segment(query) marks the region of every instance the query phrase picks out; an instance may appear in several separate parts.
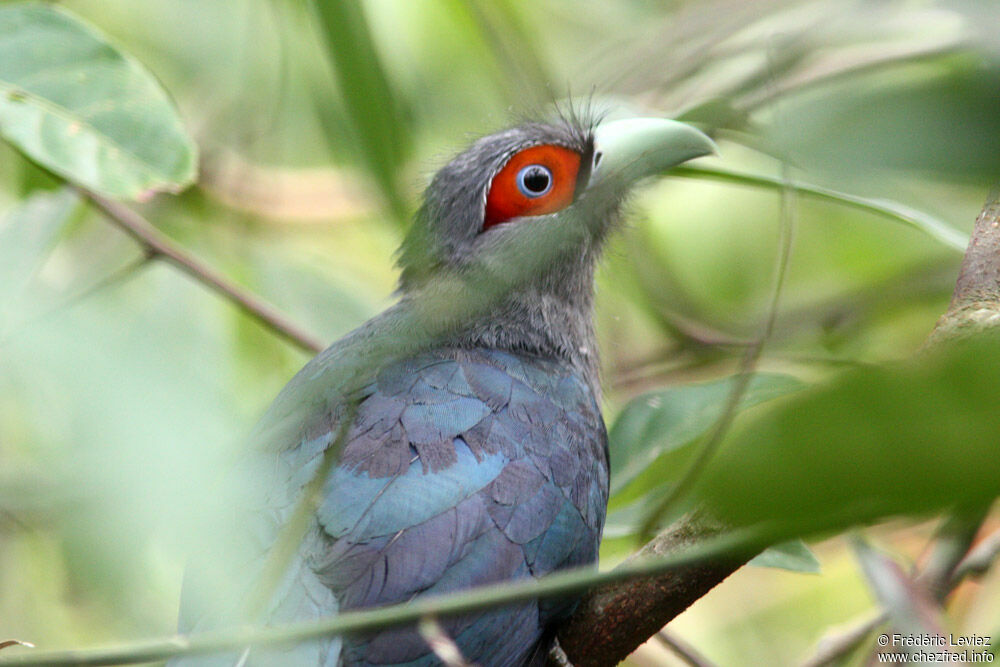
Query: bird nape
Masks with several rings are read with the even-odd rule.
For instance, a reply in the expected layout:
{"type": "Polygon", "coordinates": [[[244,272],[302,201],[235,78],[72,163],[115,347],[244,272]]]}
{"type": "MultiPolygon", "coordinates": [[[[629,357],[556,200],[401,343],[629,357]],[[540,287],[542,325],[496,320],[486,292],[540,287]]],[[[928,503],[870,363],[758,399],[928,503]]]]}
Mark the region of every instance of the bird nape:
{"type": "MultiPolygon", "coordinates": [[[[248,621],[276,624],[311,619],[577,567],[596,565],[608,494],[607,436],[600,409],[598,365],[592,314],[593,274],[603,241],[620,217],[623,200],[636,181],[715,150],[710,138],[687,125],[662,119],[630,119],[599,124],[563,119],[550,123],[527,123],[477,140],[434,175],[399,255],[401,274],[398,303],[337,342],[306,365],[283,390],[261,422],[240,473],[245,493],[218,545],[188,568],[182,597],[181,632],[193,633],[248,621]],[[320,492],[312,505],[300,501],[307,487],[320,492]]],[[[443,619],[440,624],[467,660],[483,665],[523,665],[544,660],[557,623],[572,611],[575,599],[535,600],[443,619]]],[[[439,660],[413,625],[361,635],[185,658],[183,664],[370,665],[426,665],[439,660]]]]}

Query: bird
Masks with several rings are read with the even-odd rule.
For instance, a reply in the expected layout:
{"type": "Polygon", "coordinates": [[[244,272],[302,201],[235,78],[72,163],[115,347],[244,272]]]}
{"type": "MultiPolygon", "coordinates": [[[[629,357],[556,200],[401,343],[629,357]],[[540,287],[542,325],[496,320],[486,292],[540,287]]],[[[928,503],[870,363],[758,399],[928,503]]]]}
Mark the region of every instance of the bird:
{"type": "MultiPolygon", "coordinates": [[[[282,390],[257,427],[243,466],[245,501],[233,509],[228,534],[241,534],[241,546],[213,551],[215,566],[188,569],[182,593],[180,631],[192,634],[250,618],[274,625],[411,601],[485,585],[543,576],[561,569],[596,566],[609,493],[609,460],[593,314],[594,275],[605,241],[621,222],[627,198],[637,182],[691,159],[716,152],[711,138],[689,125],[664,118],[605,119],[562,113],[480,137],[434,174],[397,256],[400,275],[397,302],[316,356],[282,390]]],[[[440,628],[467,661],[488,666],[542,664],[557,626],[578,601],[564,597],[529,601],[440,619],[440,628]]],[[[178,658],[173,665],[433,665],[441,661],[414,624],[281,646],[178,658]]]]}

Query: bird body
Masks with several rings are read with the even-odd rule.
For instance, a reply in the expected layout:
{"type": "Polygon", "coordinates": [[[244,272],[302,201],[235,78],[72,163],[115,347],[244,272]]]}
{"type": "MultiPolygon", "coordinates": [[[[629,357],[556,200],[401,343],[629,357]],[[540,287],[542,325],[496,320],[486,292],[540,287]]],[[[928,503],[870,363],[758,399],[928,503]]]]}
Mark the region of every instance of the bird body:
{"type": "MultiPolygon", "coordinates": [[[[596,559],[608,493],[606,436],[596,400],[582,377],[553,360],[492,350],[438,349],[384,368],[365,391],[336,469],[328,478],[316,519],[329,539],[322,553],[311,554],[311,571],[336,594],[341,610],[376,606],[529,576],[540,576],[559,568],[593,564],[596,559]]],[[[521,664],[565,605],[530,603],[442,621],[443,626],[469,660],[484,664],[521,664]]],[[[395,629],[346,643],[342,657],[345,663],[363,665],[422,664],[433,658],[424,640],[411,629],[395,629]]],[[[317,462],[322,453],[322,438],[308,442],[299,455],[317,462]]]]}
{"type": "MultiPolygon", "coordinates": [[[[592,320],[593,271],[605,236],[617,217],[629,185],[652,170],[710,152],[712,142],[689,127],[667,121],[641,124],[631,134],[613,126],[605,147],[589,124],[565,120],[554,124],[529,124],[480,139],[436,174],[401,252],[401,301],[328,349],[304,367],[277,398],[256,433],[260,452],[247,531],[254,534],[241,577],[252,588],[268,552],[300,504],[300,495],[319,474],[320,492],[303,537],[264,606],[268,623],[308,619],[550,573],[563,568],[595,565],[608,497],[608,456],[592,320]],[[640,146],[622,156],[614,148],[640,146]]],[[[571,611],[575,600],[562,598],[530,601],[440,620],[443,629],[467,659],[483,665],[523,665],[543,659],[556,622],[571,611]]],[[[247,664],[328,665],[436,665],[436,655],[412,625],[286,648],[251,649],[237,658],[247,664]]],[[[220,622],[190,605],[182,629],[199,631],[220,622]]]]}

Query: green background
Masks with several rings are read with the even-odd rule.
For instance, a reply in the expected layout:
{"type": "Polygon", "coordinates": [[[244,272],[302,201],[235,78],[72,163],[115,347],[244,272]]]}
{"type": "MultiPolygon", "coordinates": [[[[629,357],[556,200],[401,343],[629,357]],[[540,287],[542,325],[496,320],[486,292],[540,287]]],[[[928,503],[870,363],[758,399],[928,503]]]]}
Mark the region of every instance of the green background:
{"type": "MultiPolygon", "coordinates": [[[[831,625],[848,622],[876,604],[845,540],[832,534],[855,521],[917,513],[870,529],[870,537],[907,567],[920,557],[934,524],[921,519],[950,501],[945,495],[906,496],[893,461],[905,462],[891,420],[872,438],[885,446],[865,462],[854,457],[851,402],[880,413],[886,385],[838,379],[847,370],[912,358],[947,305],[967,234],[1000,168],[1000,8],[994,2],[681,2],[569,0],[373,0],[359,4],[286,0],[68,0],[58,4],[85,19],[152,72],[175,103],[200,152],[198,183],[177,196],[146,194],[136,208],[194,255],[268,301],[322,340],[330,343],[393,302],[393,255],[428,177],[471,139],[531,115],[570,93],[616,115],[645,114],[684,118],[714,132],[722,153],[698,165],[800,182],[921,212],[916,227],[833,200],[792,195],[783,214],[779,189],[714,181],[691,171],[652,182],[630,201],[629,225],[612,241],[598,277],[597,316],[608,426],[638,397],[612,439],[614,468],[647,459],[625,482],[617,477],[603,562],[609,567],[635,547],[636,507],[658,497],[680,475],[693,443],[719,413],[727,385],[702,385],[731,375],[768,317],[783,225],[795,236],[774,325],[761,360],[760,403],[737,422],[738,442],[752,447],[757,422],[789,474],[823,476],[822,460],[794,454],[801,441],[857,464],[830,471],[824,482],[872,502],[815,539],[820,575],[747,567],[677,620],[671,628],[720,665],[798,664],[831,625]],[[821,408],[794,423],[810,433],[774,427],[772,396],[818,384],[821,408]],[[945,240],[926,231],[934,223],[954,230],[945,240]]],[[[50,647],[90,645],[173,633],[184,559],[217,480],[270,400],[309,356],[166,263],[141,261],[143,251],[8,143],[0,143],[0,532],[0,636],[50,647]]],[[[991,402],[962,403],[968,384],[946,385],[948,372],[908,375],[900,398],[933,430],[953,414],[945,438],[927,437],[931,461],[920,469],[933,485],[936,464],[958,476],[989,441],[991,402]]],[[[1000,623],[1000,576],[961,588],[947,608],[947,628],[997,637],[1000,623]]],[[[768,499],[758,507],[797,519],[803,500],[794,488],[761,489],[769,463],[754,457],[741,474],[730,455],[721,461],[768,499]]],[[[636,664],[678,664],[656,645],[633,658],[636,664]]],[[[838,493],[821,494],[809,510],[844,501],[838,493]]],[[[988,479],[968,493],[990,497],[988,479]]]]}

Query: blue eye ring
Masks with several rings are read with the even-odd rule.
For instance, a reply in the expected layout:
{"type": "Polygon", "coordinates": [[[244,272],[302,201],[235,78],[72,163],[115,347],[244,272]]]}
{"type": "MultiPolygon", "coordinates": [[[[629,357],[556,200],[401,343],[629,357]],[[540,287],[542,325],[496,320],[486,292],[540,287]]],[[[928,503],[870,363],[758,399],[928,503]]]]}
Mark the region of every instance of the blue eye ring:
{"type": "Polygon", "coordinates": [[[539,164],[532,164],[524,167],[518,171],[516,178],[518,190],[526,197],[533,199],[541,197],[547,194],[551,191],[553,184],[553,178],[551,170],[544,166],[539,164]]]}

